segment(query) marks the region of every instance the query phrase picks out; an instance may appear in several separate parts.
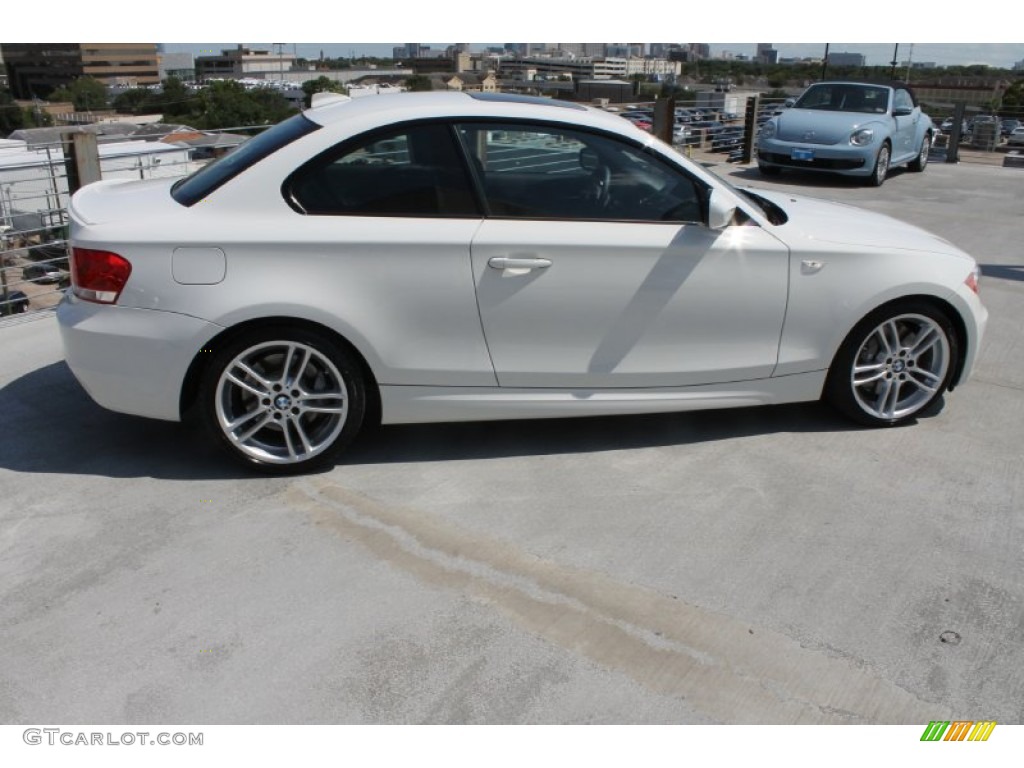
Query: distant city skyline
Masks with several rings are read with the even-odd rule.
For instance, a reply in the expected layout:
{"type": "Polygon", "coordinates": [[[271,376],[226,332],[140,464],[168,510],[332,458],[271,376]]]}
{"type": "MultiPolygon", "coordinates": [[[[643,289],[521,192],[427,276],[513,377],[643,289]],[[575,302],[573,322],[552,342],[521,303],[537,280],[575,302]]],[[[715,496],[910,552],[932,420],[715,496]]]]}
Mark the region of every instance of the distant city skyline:
{"type": "MultiPolygon", "coordinates": [[[[933,62],[940,66],[980,64],[1002,68],[1010,68],[1024,59],[1024,43],[900,43],[898,54],[899,62],[905,62],[912,51],[912,60],[916,62],[933,62]]],[[[390,58],[394,47],[402,43],[302,43],[281,43],[287,52],[295,51],[301,58],[318,59],[321,49],[326,57],[368,56],[390,58]]],[[[894,49],[893,43],[829,43],[829,53],[863,53],[869,66],[882,66],[891,63],[894,49]]],[[[825,48],[825,43],[774,43],[780,58],[822,58],[825,48]]],[[[168,52],[188,51],[194,55],[217,54],[223,49],[236,47],[239,43],[163,43],[168,52]]],[[[755,53],[756,43],[710,43],[712,56],[717,58],[725,51],[752,58],[755,53]]],[[[273,43],[244,43],[247,47],[269,49],[279,44],[273,43]]],[[[478,50],[504,43],[471,43],[471,49],[478,50]]],[[[442,49],[453,43],[421,43],[434,48],[442,49]]]]}

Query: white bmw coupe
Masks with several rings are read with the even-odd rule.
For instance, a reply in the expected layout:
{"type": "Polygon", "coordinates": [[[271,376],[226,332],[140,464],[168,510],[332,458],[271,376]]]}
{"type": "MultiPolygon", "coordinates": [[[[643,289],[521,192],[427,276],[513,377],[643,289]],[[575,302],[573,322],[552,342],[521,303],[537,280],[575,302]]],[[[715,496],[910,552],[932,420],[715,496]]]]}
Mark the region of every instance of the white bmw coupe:
{"type": "Polygon", "coordinates": [[[975,260],[945,240],[887,217],[845,206],[782,194],[736,189],[616,115],[574,104],[501,94],[427,93],[350,99],[325,93],[305,112],[276,125],[183,180],[98,181],[76,193],[71,204],[73,289],[57,310],[67,362],[88,393],[106,409],[170,421],[195,413],[230,454],[266,472],[296,472],[332,462],[370,418],[396,423],[648,413],[828,399],[847,415],[867,425],[889,426],[911,421],[971,373],[986,321],[975,260]]]}

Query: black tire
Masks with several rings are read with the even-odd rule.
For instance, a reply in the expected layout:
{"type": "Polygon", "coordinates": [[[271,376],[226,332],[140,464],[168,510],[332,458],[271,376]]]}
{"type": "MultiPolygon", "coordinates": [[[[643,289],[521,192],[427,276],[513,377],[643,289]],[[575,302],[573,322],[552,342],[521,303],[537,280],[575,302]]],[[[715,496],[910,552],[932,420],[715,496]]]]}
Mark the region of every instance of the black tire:
{"type": "Polygon", "coordinates": [[[230,456],[251,468],[269,474],[297,474],[329,465],[352,441],[361,428],[366,410],[366,385],[360,364],[354,355],[326,333],[287,325],[257,328],[241,334],[216,350],[200,381],[198,410],[201,420],[214,439],[230,456]]]}
{"type": "Polygon", "coordinates": [[[928,411],[947,389],[959,359],[959,340],[948,316],[929,303],[920,301],[900,301],[885,305],[869,314],[852,329],[838,351],[829,370],[823,397],[841,412],[858,423],[875,427],[888,427],[903,424],[928,411]]]}
{"type": "Polygon", "coordinates": [[[781,167],[759,164],[758,167],[759,173],[764,176],[773,177],[781,175],[781,167]]]}
{"type": "Polygon", "coordinates": [[[922,145],[917,156],[908,165],[908,169],[913,172],[923,172],[928,164],[929,154],[931,146],[931,135],[927,132],[922,139],[922,145]]]}

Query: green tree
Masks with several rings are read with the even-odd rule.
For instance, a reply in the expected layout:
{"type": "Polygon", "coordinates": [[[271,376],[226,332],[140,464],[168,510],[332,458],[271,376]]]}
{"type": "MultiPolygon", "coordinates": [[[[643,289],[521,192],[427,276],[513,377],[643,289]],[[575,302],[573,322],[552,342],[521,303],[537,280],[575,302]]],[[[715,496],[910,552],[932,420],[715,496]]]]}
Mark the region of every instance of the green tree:
{"type": "Polygon", "coordinates": [[[161,92],[153,94],[152,98],[146,105],[146,111],[162,112],[165,121],[172,122],[190,115],[198,103],[196,95],[192,94],[180,79],[173,77],[169,77],[162,82],[162,88],[161,92]]]}
{"type": "Polygon", "coordinates": [[[181,116],[184,121],[197,128],[212,129],[265,124],[279,122],[296,111],[280,93],[270,88],[247,90],[240,84],[234,81],[222,81],[212,83],[197,94],[194,107],[188,114],[181,116]]]}
{"type": "Polygon", "coordinates": [[[313,80],[309,80],[302,83],[302,90],[306,93],[305,104],[308,108],[311,104],[312,97],[315,93],[324,92],[345,93],[345,87],[340,83],[325,76],[321,76],[313,80]]]}
{"type": "Polygon", "coordinates": [[[141,114],[147,111],[142,108],[144,103],[151,99],[152,94],[148,89],[142,88],[134,88],[125,91],[119,94],[113,99],[112,106],[118,113],[125,114],[141,114]]]}
{"type": "Polygon", "coordinates": [[[7,136],[12,132],[26,127],[26,116],[25,111],[20,105],[16,104],[9,91],[5,90],[0,90],[0,136],[7,136]]]}
{"type": "Polygon", "coordinates": [[[1024,79],[1020,79],[1010,85],[1003,94],[1001,108],[1008,109],[1015,109],[1017,110],[1024,109],[1024,79]]]}
{"type": "Polygon", "coordinates": [[[430,91],[434,89],[430,78],[424,75],[413,75],[406,78],[405,85],[408,91],[430,91]]]}
{"type": "Polygon", "coordinates": [[[0,89],[0,137],[6,137],[11,133],[20,129],[49,126],[53,124],[53,117],[37,107],[24,107],[16,103],[9,91],[0,89]]]}
{"type": "Polygon", "coordinates": [[[51,93],[49,98],[53,101],[72,101],[75,111],[93,111],[107,108],[108,100],[107,87],[101,82],[91,77],[79,77],[68,85],[58,88],[51,93]]]}

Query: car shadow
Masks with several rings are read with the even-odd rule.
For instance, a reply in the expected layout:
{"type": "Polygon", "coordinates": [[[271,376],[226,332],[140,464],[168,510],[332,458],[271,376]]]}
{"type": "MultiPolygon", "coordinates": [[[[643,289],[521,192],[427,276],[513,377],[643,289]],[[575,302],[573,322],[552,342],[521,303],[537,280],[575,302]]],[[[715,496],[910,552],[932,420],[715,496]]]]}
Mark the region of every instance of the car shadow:
{"type": "MultiPolygon", "coordinates": [[[[231,479],[260,476],[227,458],[198,427],[112,413],[94,404],[62,361],[28,373],[0,389],[0,428],[6,439],[0,442],[0,469],[16,472],[85,475],[119,478],[147,477],[181,480],[231,479]]],[[[338,466],[503,458],[516,456],[570,454],[692,444],[774,433],[850,431],[860,429],[823,404],[805,404],[652,415],[384,426],[366,431],[341,459],[338,466]]]]}
{"type": "MultiPolygon", "coordinates": [[[[848,189],[853,188],[867,188],[864,178],[786,168],[776,176],[764,176],[755,166],[736,169],[724,174],[735,181],[769,183],[774,185],[807,187],[848,189]]],[[[890,170],[885,183],[887,183],[902,176],[908,172],[906,168],[901,166],[890,170]]]]}
{"type": "Polygon", "coordinates": [[[1006,280],[1017,281],[1024,281],[1024,265],[1005,265],[981,264],[980,267],[983,276],[1006,280]]]}

